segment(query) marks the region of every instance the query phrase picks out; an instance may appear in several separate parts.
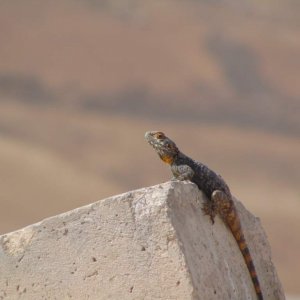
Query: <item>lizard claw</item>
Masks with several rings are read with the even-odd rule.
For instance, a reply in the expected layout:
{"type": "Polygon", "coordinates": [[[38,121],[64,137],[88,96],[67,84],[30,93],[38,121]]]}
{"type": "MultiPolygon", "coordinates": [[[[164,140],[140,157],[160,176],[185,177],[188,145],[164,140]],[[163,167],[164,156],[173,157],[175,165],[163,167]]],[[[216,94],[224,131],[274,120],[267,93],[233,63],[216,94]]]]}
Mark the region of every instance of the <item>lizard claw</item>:
{"type": "Polygon", "coordinates": [[[204,215],[208,215],[209,216],[212,223],[213,225],[214,223],[214,219],[216,215],[216,212],[214,206],[212,202],[205,202],[203,205],[202,210],[204,214],[204,215]]]}

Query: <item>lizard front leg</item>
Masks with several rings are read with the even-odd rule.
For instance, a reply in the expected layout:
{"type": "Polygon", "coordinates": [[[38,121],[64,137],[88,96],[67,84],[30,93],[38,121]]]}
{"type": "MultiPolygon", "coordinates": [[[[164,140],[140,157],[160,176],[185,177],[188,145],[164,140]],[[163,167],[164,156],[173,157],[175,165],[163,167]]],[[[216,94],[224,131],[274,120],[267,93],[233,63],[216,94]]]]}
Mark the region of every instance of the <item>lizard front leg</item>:
{"type": "Polygon", "coordinates": [[[173,179],[179,180],[181,181],[188,180],[192,180],[193,176],[194,176],[194,172],[191,167],[190,167],[187,165],[177,165],[173,164],[172,166],[171,164],[171,170],[174,176],[173,179]]]}

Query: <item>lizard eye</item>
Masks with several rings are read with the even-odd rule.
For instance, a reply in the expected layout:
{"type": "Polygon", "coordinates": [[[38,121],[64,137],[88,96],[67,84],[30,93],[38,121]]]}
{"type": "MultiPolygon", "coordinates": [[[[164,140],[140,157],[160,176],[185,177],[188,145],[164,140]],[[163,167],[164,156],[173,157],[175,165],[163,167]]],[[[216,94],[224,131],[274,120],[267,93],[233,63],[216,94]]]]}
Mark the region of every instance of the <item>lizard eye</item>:
{"type": "Polygon", "coordinates": [[[155,137],[156,135],[156,138],[160,139],[164,138],[164,134],[160,132],[156,133],[155,137]]]}

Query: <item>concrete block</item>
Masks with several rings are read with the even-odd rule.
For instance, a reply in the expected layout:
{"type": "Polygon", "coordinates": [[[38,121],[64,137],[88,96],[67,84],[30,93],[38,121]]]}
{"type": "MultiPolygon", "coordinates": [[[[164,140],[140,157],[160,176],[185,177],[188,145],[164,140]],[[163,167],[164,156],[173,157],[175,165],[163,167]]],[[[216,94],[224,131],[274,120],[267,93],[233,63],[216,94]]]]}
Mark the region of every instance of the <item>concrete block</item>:
{"type": "MultiPolygon", "coordinates": [[[[150,299],[199,299],[203,300],[214,299],[256,299],[252,283],[242,256],[232,235],[218,217],[213,226],[208,217],[202,214],[201,207],[204,197],[195,185],[189,182],[168,182],[159,185],[125,193],[46,219],[38,223],[0,237],[0,299],[26,299],[30,300],[53,299],[150,299]]],[[[271,259],[270,248],[265,234],[258,219],[252,215],[237,201],[237,206],[262,287],[265,299],[284,299],[283,291],[271,259]]]]}

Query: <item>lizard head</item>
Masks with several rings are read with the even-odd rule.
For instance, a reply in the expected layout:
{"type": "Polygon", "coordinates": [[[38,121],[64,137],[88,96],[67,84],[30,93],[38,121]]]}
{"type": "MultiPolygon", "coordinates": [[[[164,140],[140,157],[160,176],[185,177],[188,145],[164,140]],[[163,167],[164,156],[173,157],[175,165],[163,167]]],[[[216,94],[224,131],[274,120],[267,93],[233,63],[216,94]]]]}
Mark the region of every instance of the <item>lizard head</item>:
{"type": "Polygon", "coordinates": [[[177,156],[179,152],[179,151],[175,143],[170,139],[162,132],[158,131],[149,131],[145,133],[145,138],[149,144],[153,147],[159,156],[165,163],[172,164],[174,160],[177,156]]]}

